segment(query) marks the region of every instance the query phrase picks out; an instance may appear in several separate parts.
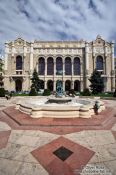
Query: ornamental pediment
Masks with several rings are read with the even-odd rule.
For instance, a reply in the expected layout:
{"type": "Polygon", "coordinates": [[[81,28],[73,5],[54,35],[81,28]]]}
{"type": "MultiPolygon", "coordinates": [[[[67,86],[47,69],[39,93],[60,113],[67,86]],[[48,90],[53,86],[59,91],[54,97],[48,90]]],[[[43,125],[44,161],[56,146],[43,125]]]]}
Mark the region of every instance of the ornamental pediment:
{"type": "Polygon", "coordinates": [[[25,45],[28,46],[30,45],[30,43],[21,38],[17,38],[14,42],[14,45],[20,47],[25,45]]]}

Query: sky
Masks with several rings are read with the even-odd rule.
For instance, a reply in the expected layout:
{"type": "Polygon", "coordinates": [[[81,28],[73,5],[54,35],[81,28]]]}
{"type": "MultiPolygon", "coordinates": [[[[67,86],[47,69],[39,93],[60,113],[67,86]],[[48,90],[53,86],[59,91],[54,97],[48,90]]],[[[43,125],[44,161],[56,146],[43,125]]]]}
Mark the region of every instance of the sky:
{"type": "Polygon", "coordinates": [[[4,45],[5,41],[13,40],[18,37],[22,37],[28,41],[37,40],[79,40],[81,39],[90,41],[95,39],[98,34],[102,36],[102,38],[108,41],[116,40],[116,0],[0,0],[0,53],[2,54],[4,50],[4,45]]]}

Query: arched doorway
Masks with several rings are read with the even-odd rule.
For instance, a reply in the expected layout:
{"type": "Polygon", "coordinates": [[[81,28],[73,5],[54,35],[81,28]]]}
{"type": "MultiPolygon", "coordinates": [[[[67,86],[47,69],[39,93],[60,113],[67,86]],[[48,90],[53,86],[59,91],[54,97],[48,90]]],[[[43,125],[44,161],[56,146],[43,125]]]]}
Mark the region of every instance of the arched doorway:
{"type": "Polygon", "coordinates": [[[16,92],[21,92],[22,90],[22,81],[19,79],[18,78],[15,82],[15,88],[16,92]]]}
{"type": "Polygon", "coordinates": [[[74,75],[80,75],[80,58],[76,57],[74,59],[74,75]]]}
{"type": "Polygon", "coordinates": [[[71,81],[70,80],[66,80],[65,83],[65,91],[69,91],[71,88],[71,81]]]}
{"type": "Polygon", "coordinates": [[[71,59],[70,57],[66,57],[65,60],[65,75],[71,75],[72,74],[72,70],[71,59]]]}
{"type": "Polygon", "coordinates": [[[47,85],[47,89],[50,89],[48,90],[53,91],[53,81],[52,80],[48,80],[47,85]]]}
{"type": "Polygon", "coordinates": [[[38,62],[39,75],[44,75],[45,71],[45,61],[43,57],[40,57],[38,61],[38,62]]]}
{"type": "Polygon", "coordinates": [[[62,75],[63,66],[62,59],[61,57],[57,57],[56,60],[56,75],[62,75]]]}
{"type": "Polygon", "coordinates": [[[47,60],[47,75],[53,75],[54,73],[54,64],[52,56],[51,58],[50,56],[47,60]]]}
{"type": "Polygon", "coordinates": [[[80,81],[79,80],[75,80],[74,83],[74,91],[80,92],[80,81]]]}
{"type": "Polygon", "coordinates": [[[40,89],[44,89],[44,81],[42,80],[40,80],[40,89]]]}
{"type": "Polygon", "coordinates": [[[18,55],[16,58],[16,70],[22,70],[22,56],[18,55]]]}
{"type": "Polygon", "coordinates": [[[103,70],[103,57],[101,56],[97,56],[96,61],[96,70],[103,70]]]}

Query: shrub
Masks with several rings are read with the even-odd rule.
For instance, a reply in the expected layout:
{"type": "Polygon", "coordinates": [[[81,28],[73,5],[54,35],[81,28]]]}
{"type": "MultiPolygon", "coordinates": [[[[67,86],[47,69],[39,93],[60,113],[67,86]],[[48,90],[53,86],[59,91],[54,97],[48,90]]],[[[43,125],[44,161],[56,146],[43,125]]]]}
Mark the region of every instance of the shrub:
{"type": "Polygon", "coordinates": [[[74,89],[70,89],[68,93],[68,95],[75,96],[75,92],[74,89]]]}
{"type": "Polygon", "coordinates": [[[48,89],[44,89],[43,96],[49,96],[50,94],[50,90],[48,89]]]}
{"type": "Polygon", "coordinates": [[[30,93],[29,91],[29,96],[37,96],[37,92],[36,92],[35,88],[31,88],[30,93]]]}
{"type": "Polygon", "coordinates": [[[116,88],[113,94],[113,97],[116,97],[116,88]]]}
{"type": "Polygon", "coordinates": [[[0,88],[0,97],[5,97],[5,89],[4,88],[0,88]]]}
{"type": "Polygon", "coordinates": [[[87,88],[86,87],[82,93],[83,96],[90,96],[91,94],[90,90],[87,88]]]}

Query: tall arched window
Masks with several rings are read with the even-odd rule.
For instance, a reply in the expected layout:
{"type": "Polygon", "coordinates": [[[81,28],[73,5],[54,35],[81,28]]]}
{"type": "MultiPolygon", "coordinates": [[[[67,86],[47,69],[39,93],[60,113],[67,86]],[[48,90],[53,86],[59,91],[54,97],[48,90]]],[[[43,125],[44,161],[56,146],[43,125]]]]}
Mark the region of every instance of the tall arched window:
{"type": "Polygon", "coordinates": [[[38,68],[39,70],[39,75],[44,75],[45,71],[45,61],[43,57],[40,57],[39,60],[38,68]]]}
{"type": "Polygon", "coordinates": [[[103,70],[103,60],[102,56],[97,56],[96,61],[96,70],[103,70]]]}
{"type": "Polygon", "coordinates": [[[16,57],[16,70],[22,70],[22,55],[21,57],[20,55],[16,57]]]}
{"type": "Polygon", "coordinates": [[[47,60],[47,75],[53,75],[54,73],[54,64],[52,56],[51,58],[50,56],[47,60]]]}
{"type": "Polygon", "coordinates": [[[63,67],[62,58],[61,57],[57,57],[56,60],[56,75],[61,75],[62,73],[63,67]]]}
{"type": "Polygon", "coordinates": [[[80,75],[80,58],[76,57],[75,59],[74,57],[74,75],[80,75]]]}
{"type": "Polygon", "coordinates": [[[72,70],[71,59],[72,58],[69,57],[65,58],[65,75],[71,75],[72,74],[72,70]]]}

